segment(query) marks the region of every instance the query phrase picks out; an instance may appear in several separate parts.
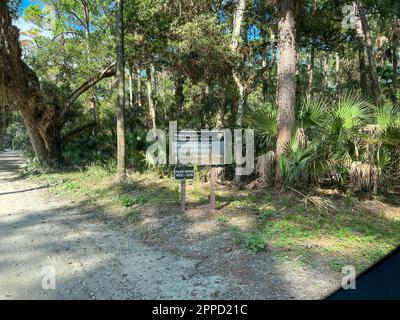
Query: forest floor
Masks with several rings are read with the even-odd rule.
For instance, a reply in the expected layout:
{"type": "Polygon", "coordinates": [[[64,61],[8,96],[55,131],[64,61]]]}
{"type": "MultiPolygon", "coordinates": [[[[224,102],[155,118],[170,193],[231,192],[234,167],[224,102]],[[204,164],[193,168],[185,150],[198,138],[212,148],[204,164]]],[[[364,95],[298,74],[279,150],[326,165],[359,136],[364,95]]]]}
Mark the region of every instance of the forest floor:
{"type": "Polygon", "coordinates": [[[238,191],[227,184],[218,185],[216,211],[210,212],[207,197],[209,190],[208,184],[200,181],[188,181],[188,209],[183,213],[179,208],[179,184],[169,178],[162,178],[153,173],[132,173],[132,182],[122,186],[114,185],[114,175],[104,168],[95,165],[84,171],[29,174],[29,178],[23,178],[15,173],[26,174],[26,170],[18,169],[21,162],[14,152],[0,155],[0,298],[21,298],[104,299],[108,298],[235,299],[321,299],[341,286],[342,266],[354,265],[358,274],[400,245],[400,198],[394,194],[381,199],[359,201],[334,190],[316,190],[319,199],[333,206],[336,210],[325,212],[305,203],[296,193],[238,191]],[[44,291],[41,287],[41,268],[45,265],[54,265],[57,277],[57,290],[44,291]]]}

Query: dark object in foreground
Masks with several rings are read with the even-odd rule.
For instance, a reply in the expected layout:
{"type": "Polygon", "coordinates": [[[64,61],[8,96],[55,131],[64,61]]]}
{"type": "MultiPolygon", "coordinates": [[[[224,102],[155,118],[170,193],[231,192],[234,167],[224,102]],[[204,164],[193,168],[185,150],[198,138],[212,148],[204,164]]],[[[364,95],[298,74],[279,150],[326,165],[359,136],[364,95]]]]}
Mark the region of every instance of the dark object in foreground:
{"type": "Polygon", "coordinates": [[[327,298],[329,300],[355,300],[366,299],[370,300],[374,299],[379,300],[389,300],[400,299],[400,247],[396,249],[396,250],[360,275],[356,280],[356,289],[347,289],[349,290],[340,289],[327,298]]]}

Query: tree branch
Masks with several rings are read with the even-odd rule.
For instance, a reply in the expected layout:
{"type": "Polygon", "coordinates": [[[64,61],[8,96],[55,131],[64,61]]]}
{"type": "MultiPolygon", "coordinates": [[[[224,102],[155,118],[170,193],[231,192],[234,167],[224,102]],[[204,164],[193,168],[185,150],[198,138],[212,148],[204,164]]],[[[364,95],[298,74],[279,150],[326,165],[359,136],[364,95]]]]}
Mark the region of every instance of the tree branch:
{"type": "Polygon", "coordinates": [[[92,121],[80,127],[74,129],[64,135],[61,140],[63,145],[74,137],[78,135],[91,129],[97,125],[96,121],[92,121]]]}
{"type": "Polygon", "coordinates": [[[52,41],[53,41],[59,37],[66,34],[74,34],[78,36],[82,37],[82,35],[75,31],[64,31],[66,32],[62,32],[53,37],[52,41]]]}
{"type": "Polygon", "coordinates": [[[84,93],[103,79],[111,77],[115,75],[116,73],[116,64],[115,62],[109,66],[100,73],[92,77],[86,81],[78,88],[74,91],[65,104],[61,113],[61,120],[65,114],[74,102],[84,93]]]}

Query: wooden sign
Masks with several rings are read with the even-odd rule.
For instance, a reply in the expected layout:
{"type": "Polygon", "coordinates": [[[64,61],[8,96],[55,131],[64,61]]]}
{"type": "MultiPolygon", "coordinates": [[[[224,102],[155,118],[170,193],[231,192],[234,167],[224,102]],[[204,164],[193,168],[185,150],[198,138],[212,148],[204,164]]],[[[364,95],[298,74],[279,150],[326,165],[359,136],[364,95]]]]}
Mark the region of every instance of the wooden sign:
{"type": "Polygon", "coordinates": [[[175,155],[176,157],[176,163],[180,164],[213,165],[221,166],[225,164],[225,131],[189,131],[182,131],[176,132],[172,135],[173,143],[176,149],[175,155]],[[186,163],[183,163],[182,159],[186,160],[186,163]]]}
{"type": "MultiPolygon", "coordinates": [[[[201,131],[183,130],[184,131],[173,132],[171,136],[171,144],[173,152],[171,156],[176,164],[181,165],[174,168],[174,174],[175,180],[181,180],[181,208],[185,212],[186,186],[186,179],[194,179],[194,171],[192,167],[184,167],[187,165],[220,166],[225,165],[225,158],[230,158],[229,154],[225,157],[225,152],[230,149],[225,144],[226,142],[225,131],[215,130],[210,131],[206,130],[201,131]]],[[[210,181],[210,208],[212,212],[216,207],[215,191],[216,187],[215,182],[215,168],[212,166],[210,181]]]]}

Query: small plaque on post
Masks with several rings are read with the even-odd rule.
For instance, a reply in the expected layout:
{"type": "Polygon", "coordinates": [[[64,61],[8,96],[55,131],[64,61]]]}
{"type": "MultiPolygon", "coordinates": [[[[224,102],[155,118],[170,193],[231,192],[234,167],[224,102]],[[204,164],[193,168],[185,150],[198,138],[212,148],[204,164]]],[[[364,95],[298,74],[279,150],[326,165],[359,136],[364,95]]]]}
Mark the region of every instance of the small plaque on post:
{"type": "Polygon", "coordinates": [[[174,176],[175,180],[189,180],[194,179],[194,168],[192,167],[175,167],[174,172],[174,176]]]}

